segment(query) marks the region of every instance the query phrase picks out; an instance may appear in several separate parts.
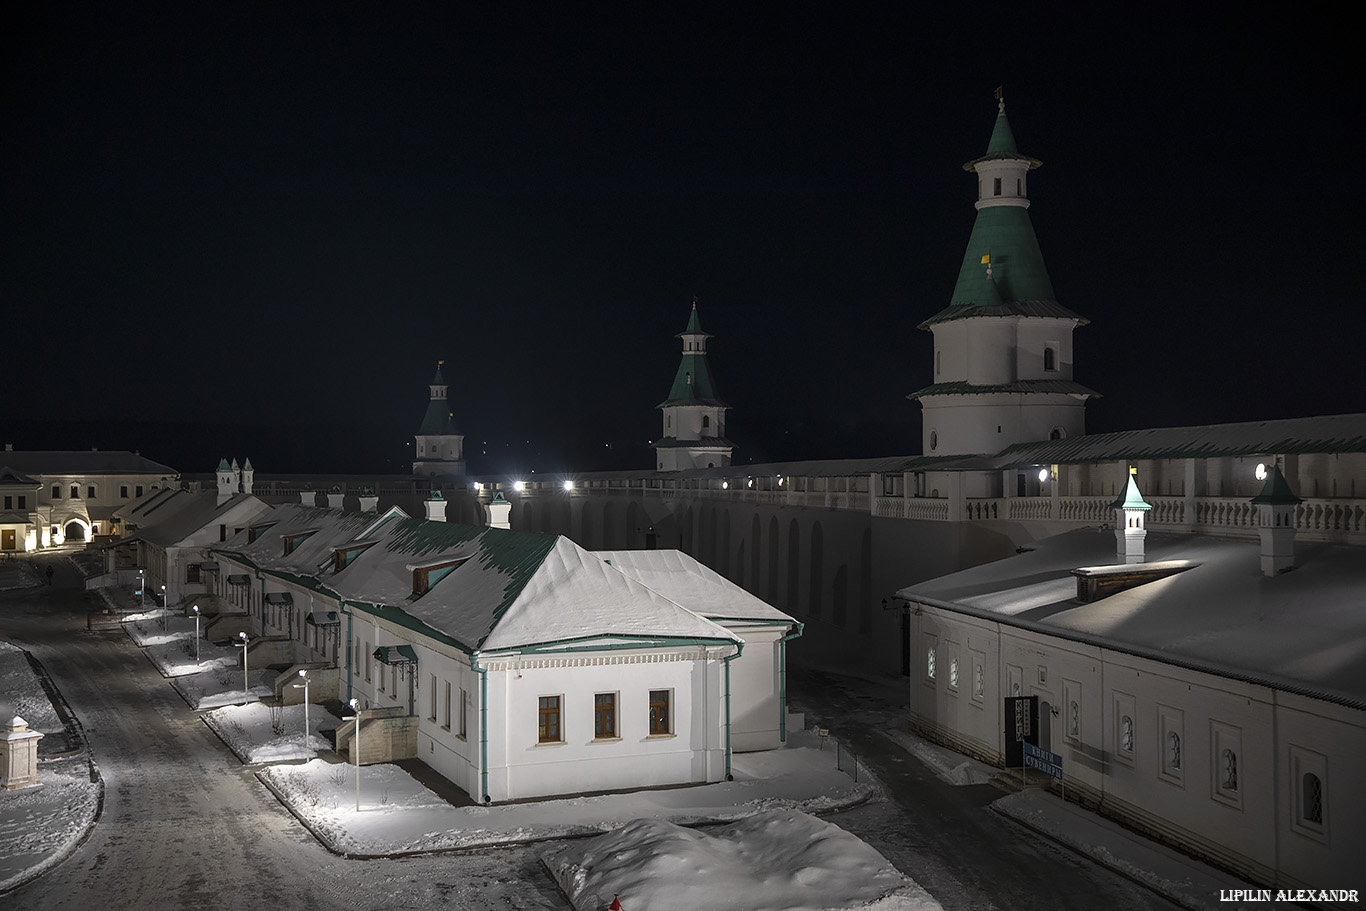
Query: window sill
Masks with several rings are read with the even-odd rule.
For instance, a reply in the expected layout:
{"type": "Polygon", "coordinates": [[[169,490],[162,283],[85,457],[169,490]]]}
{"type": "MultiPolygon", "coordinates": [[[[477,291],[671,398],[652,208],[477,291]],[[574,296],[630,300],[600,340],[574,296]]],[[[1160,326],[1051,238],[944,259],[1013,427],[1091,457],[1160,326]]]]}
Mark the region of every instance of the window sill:
{"type": "Polygon", "coordinates": [[[609,737],[595,737],[591,742],[596,744],[607,743],[614,743],[621,742],[622,738],[617,736],[611,736],[609,737]]]}
{"type": "Polygon", "coordinates": [[[659,733],[647,735],[646,740],[662,740],[673,739],[678,736],[674,733],[659,733]]]}
{"type": "Polygon", "coordinates": [[[534,746],[539,747],[555,747],[568,745],[564,740],[557,740],[555,741],[540,741],[534,746]]]}

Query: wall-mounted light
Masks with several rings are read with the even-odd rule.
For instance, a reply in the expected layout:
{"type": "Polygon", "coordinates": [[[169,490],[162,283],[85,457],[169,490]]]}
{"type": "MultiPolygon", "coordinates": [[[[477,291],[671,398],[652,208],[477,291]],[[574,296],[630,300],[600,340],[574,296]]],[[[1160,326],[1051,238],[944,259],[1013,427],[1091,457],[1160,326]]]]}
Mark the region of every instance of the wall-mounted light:
{"type": "Polygon", "coordinates": [[[566,491],[573,491],[575,487],[574,481],[570,480],[565,480],[562,485],[563,489],[566,491]]]}
{"type": "Polygon", "coordinates": [[[1042,483],[1046,482],[1049,478],[1049,470],[1046,468],[1040,468],[1038,472],[1038,480],[1042,483]]]}
{"type": "Polygon", "coordinates": [[[1257,480],[1264,481],[1268,475],[1268,471],[1265,463],[1260,463],[1256,467],[1254,473],[1257,480]]]}
{"type": "Polygon", "coordinates": [[[526,490],[526,485],[524,481],[518,480],[513,485],[515,491],[522,492],[526,490]]]}

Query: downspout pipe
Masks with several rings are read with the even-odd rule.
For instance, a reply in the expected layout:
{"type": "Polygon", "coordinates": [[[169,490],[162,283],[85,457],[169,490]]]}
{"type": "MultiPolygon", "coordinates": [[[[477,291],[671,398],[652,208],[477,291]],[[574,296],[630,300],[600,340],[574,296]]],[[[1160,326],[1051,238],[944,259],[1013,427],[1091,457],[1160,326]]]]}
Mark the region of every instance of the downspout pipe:
{"type": "Polygon", "coordinates": [[[787,714],[786,703],[786,643],[803,635],[804,623],[797,622],[793,631],[777,640],[779,671],[779,688],[780,692],[778,709],[779,714],[780,743],[786,743],[787,739],[786,718],[787,714]]]}
{"type": "Polygon", "coordinates": [[[744,642],[738,640],[734,643],[736,648],[734,653],[723,658],[724,671],[725,739],[724,764],[725,780],[733,782],[732,763],[732,738],[731,695],[731,662],[740,657],[743,651],[744,642]]]}
{"type": "Polygon", "coordinates": [[[340,610],[347,618],[347,635],[348,639],[346,677],[346,698],[342,701],[348,704],[352,696],[352,683],[354,676],[352,667],[353,653],[352,645],[354,641],[353,632],[353,614],[348,610],[346,600],[339,598],[338,603],[340,610]]]}
{"type": "Polygon", "coordinates": [[[479,666],[479,655],[475,653],[470,653],[470,668],[480,675],[480,707],[479,711],[480,745],[480,791],[482,795],[482,800],[485,805],[491,804],[491,798],[489,794],[487,702],[487,669],[479,666]]]}

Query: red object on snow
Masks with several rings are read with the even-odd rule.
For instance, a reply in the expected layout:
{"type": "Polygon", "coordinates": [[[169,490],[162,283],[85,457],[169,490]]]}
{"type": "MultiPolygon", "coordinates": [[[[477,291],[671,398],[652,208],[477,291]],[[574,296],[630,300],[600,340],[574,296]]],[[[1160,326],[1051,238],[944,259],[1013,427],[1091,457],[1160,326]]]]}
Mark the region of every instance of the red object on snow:
{"type": "Polygon", "coordinates": [[[612,902],[607,911],[623,911],[622,907],[616,894],[615,894],[612,902]]]}

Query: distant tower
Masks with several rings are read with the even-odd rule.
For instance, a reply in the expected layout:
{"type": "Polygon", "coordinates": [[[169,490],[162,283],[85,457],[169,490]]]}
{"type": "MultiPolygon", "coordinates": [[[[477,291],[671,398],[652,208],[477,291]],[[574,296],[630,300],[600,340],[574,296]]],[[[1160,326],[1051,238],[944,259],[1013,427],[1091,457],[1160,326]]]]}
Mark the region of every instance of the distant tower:
{"type": "Polygon", "coordinates": [[[1116,524],[1115,531],[1117,554],[1117,561],[1126,564],[1145,562],[1145,541],[1146,537],[1145,516],[1152,506],[1143,499],[1135,480],[1136,469],[1130,468],[1125,492],[1110,505],[1116,512],[1116,524]]]}
{"type": "Polygon", "coordinates": [[[247,458],[242,469],[241,480],[241,492],[247,494],[253,494],[254,476],[254,469],[249,458],[247,458]]]}
{"type": "Polygon", "coordinates": [[[416,451],[413,466],[413,475],[426,477],[459,476],[464,474],[463,447],[463,435],[458,432],[453,422],[447,398],[448,388],[440,370],[445,361],[439,361],[436,371],[430,386],[430,400],[425,414],[415,438],[416,451]]]}
{"type": "Polygon", "coordinates": [[[993,453],[1013,444],[1084,434],[1084,403],[1094,392],[1073,381],[1072,329],[1088,321],[1058,303],[1028,214],[1027,173],[1042,163],[1018,152],[998,88],[998,113],[986,154],[962,166],[978,176],[977,215],[949,306],[918,326],[934,334],[933,384],[910,395],[923,408],[923,453],[929,455],[993,453]]]}
{"type": "MultiPolygon", "coordinates": [[[[216,501],[217,505],[221,505],[229,500],[236,493],[237,483],[237,473],[224,457],[220,462],[216,470],[217,488],[217,496],[216,501]]],[[[233,465],[237,464],[234,459],[233,465]]]]}
{"type": "Polygon", "coordinates": [[[670,471],[703,467],[725,467],[730,464],[733,445],[724,435],[725,413],[730,407],[718,397],[706,355],[706,339],[712,337],[701,329],[695,299],[686,329],[675,337],[682,339],[683,349],[682,358],[668,396],[658,407],[663,411],[663,435],[655,444],[658,471],[670,471]]]}

